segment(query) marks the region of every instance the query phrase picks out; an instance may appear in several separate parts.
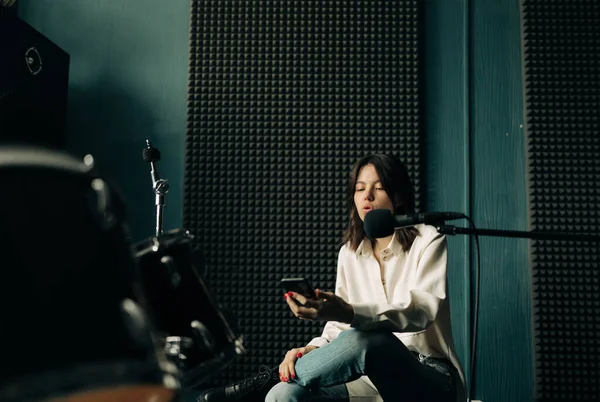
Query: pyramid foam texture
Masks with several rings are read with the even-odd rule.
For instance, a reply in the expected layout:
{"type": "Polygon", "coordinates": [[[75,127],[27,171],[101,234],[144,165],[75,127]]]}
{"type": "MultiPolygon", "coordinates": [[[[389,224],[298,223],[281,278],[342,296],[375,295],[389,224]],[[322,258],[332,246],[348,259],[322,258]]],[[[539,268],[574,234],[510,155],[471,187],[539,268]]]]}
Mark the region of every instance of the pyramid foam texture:
{"type": "Polygon", "coordinates": [[[184,197],[184,226],[193,232],[206,258],[206,281],[224,307],[232,310],[245,337],[247,353],[210,381],[220,385],[255,373],[261,365],[277,366],[288,349],[304,345],[321,332],[323,323],[296,320],[285,305],[279,279],[285,276],[307,276],[315,287],[333,290],[339,241],[347,220],[345,190],[349,169],[358,158],[374,152],[392,152],[409,166],[420,206],[422,152],[418,0],[360,2],[303,0],[295,1],[226,1],[192,0],[184,197]]]}
{"type": "MultiPolygon", "coordinates": [[[[532,230],[574,232],[596,235],[600,233],[600,54],[600,3],[596,0],[524,0],[522,5],[530,188],[530,211],[532,230]]],[[[535,354],[536,401],[600,401],[600,247],[598,243],[567,241],[533,241],[532,246],[533,321],[535,354]]]]}

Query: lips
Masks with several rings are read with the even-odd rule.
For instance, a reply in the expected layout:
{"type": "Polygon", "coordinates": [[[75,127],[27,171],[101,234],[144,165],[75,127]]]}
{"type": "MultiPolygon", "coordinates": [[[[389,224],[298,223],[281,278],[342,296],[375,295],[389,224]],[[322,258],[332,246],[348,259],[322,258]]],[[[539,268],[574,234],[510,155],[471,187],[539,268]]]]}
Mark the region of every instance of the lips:
{"type": "Polygon", "coordinates": [[[370,206],[367,206],[363,207],[363,210],[366,212],[368,212],[372,210],[373,208],[370,206]]]}

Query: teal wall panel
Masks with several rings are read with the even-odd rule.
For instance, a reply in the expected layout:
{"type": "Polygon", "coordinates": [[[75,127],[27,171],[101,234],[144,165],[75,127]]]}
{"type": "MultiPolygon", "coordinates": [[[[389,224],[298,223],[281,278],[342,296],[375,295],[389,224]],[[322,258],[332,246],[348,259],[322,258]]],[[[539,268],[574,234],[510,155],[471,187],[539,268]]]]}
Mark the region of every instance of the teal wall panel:
{"type": "Polygon", "coordinates": [[[19,0],[19,16],[71,55],[69,92],[68,127],[67,139],[69,150],[77,155],[92,154],[102,172],[112,179],[123,195],[128,205],[132,237],[137,240],[153,235],[155,228],[155,199],[152,190],[149,165],[142,160],[142,150],[148,137],[160,151],[162,159],[158,164],[159,174],[170,181],[170,189],[166,200],[164,230],[178,227],[182,225],[183,171],[183,156],[186,110],[189,16],[189,1],[129,0],[125,1],[93,0],[19,0]]]}
{"type": "MultiPolygon", "coordinates": [[[[427,211],[455,211],[469,213],[469,173],[468,83],[468,10],[466,1],[430,0],[425,3],[424,11],[424,98],[426,170],[425,174],[427,211]]],[[[449,237],[448,275],[454,342],[465,372],[469,371],[469,298],[464,296],[469,293],[469,263],[468,259],[469,239],[463,236],[449,237]]]]}
{"type": "MultiPolygon", "coordinates": [[[[528,230],[526,178],[526,153],[523,123],[523,98],[520,26],[520,6],[518,0],[472,0],[470,11],[470,73],[470,116],[472,164],[471,214],[478,227],[513,230],[528,230]]],[[[481,237],[481,298],[475,397],[486,402],[503,401],[533,401],[533,361],[531,327],[529,241],[525,239],[508,239],[497,237],[481,237]]]]}
{"type": "MultiPolygon", "coordinates": [[[[479,228],[528,230],[525,140],[523,126],[523,100],[519,1],[489,0],[426,0],[425,6],[425,106],[427,165],[426,179],[428,210],[461,211],[471,216],[479,228]]],[[[480,237],[481,266],[480,302],[474,398],[486,402],[533,401],[533,365],[531,331],[529,240],[480,237]]],[[[465,371],[469,373],[469,320],[473,314],[467,295],[474,290],[475,268],[474,259],[476,250],[466,237],[449,238],[449,279],[451,296],[454,301],[452,315],[455,340],[465,371]]]]}

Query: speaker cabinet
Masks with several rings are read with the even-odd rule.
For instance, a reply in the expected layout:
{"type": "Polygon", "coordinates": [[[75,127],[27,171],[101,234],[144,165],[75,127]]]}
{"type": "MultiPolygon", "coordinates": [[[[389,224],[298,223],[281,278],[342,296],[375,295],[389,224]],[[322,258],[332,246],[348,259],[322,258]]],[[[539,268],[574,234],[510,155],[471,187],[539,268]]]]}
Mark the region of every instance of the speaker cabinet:
{"type": "Polygon", "coordinates": [[[43,145],[62,148],[65,144],[69,66],[70,56],[62,49],[24,21],[19,18],[9,9],[0,9],[0,144],[13,143],[43,145]]]}

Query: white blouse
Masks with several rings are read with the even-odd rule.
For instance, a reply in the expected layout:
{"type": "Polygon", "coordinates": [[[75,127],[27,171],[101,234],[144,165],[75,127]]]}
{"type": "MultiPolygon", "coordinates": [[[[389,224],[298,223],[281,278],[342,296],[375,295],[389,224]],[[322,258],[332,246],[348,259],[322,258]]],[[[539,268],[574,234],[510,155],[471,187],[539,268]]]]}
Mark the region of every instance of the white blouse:
{"type": "MultiPolygon", "coordinates": [[[[326,323],[321,336],[313,339],[308,345],[322,346],[336,338],[342,330],[353,328],[366,331],[379,328],[389,328],[393,330],[396,337],[405,344],[408,349],[426,356],[448,358],[458,370],[460,377],[458,400],[464,400],[465,382],[463,371],[455,351],[451,328],[449,303],[447,299],[447,278],[446,274],[447,254],[447,240],[434,227],[426,225],[417,225],[418,234],[409,252],[404,252],[395,234],[387,247],[380,254],[381,268],[373,253],[370,241],[363,241],[355,252],[351,250],[348,244],[344,245],[339,252],[335,293],[354,307],[354,318],[351,324],[330,321],[326,323]]],[[[368,395],[376,388],[366,376],[348,385],[350,395],[368,395]]]]}

